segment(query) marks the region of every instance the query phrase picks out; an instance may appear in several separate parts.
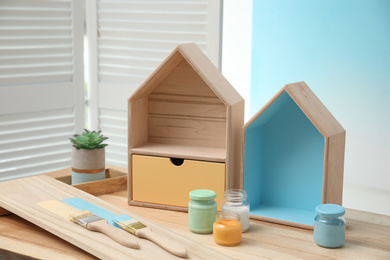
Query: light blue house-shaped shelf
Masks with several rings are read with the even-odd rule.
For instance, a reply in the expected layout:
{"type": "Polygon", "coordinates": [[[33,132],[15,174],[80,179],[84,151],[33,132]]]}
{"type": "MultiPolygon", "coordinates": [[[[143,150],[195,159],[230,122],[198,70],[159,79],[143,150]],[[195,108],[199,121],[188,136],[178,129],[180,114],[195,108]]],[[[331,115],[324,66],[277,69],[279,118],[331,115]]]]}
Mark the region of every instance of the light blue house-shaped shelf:
{"type": "Polygon", "coordinates": [[[344,163],[345,131],[342,127],[310,89],[303,81],[286,85],[255,115],[244,126],[244,164],[243,187],[248,193],[251,205],[251,218],[311,229],[313,228],[316,206],[323,203],[329,203],[342,204],[343,173],[344,163]]]}

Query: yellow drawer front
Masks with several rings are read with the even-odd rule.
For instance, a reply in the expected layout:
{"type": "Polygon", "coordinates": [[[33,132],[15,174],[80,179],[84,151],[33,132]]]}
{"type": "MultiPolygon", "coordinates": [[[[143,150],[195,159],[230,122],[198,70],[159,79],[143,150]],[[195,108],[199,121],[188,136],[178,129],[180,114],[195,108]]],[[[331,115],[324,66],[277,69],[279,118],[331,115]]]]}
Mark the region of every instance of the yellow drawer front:
{"type": "Polygon", "coordinates": [[[188,207],[189,197],[189,191],[196,189],[209,189],[214,191],[218,194],[216,200],[218,204],[218,209],[220,210],[222,200],[225,187],[225,164],[190,160],[184,160],[183,164],[179,166],[174,165],[170,158],[148,156],[132,155],[132,195],[134,201],[182,207],[188,207]]]}

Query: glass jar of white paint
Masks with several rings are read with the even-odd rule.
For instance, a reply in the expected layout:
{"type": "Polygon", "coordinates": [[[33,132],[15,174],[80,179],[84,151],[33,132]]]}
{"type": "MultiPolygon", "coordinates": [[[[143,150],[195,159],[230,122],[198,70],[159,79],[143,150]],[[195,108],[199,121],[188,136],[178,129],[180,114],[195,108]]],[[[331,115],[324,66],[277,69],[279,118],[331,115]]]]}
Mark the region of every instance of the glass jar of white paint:
{"type": "Polygon", "coordinates": [[[240,217],[240,219],[242,227],[242,232],[244,232],[248,230],[250,225],[249,224],[249,220],[250,204],[248,200],[248,195],[246,191],[241,189],[229,189],[224,192],[224,199],[222,203],[222,212],[230,212],[237,213],[240,217]]]}
{"type": "Polygon", "coordinates": [[[344,207],[336,204],[323,204],[316,207],[316,215],[314,222],[314,240],[317,245],[328,248],[336,248],[340,247],[344,244],[345,240],[346,221],[344,217],[345,211],[344,207]]]}

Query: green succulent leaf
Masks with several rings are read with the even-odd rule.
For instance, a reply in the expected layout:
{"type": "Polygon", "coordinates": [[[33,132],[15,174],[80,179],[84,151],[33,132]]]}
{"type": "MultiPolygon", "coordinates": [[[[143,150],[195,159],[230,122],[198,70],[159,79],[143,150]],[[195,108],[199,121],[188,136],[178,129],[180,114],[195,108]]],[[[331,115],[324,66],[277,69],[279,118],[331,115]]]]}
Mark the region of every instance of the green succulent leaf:
{"type": "Polygon", "coordinates": [[[101,131],[91,131],[87,129],[84,129],[84,132],[81,134],[75,134],[70,140],[73,146],[78,149],[86,149],[90,150],[94,149],[98,149],[106,147],[108,144],[101,143],[108,139],[108,137],[104,137],[101,133],[101,131]]]}

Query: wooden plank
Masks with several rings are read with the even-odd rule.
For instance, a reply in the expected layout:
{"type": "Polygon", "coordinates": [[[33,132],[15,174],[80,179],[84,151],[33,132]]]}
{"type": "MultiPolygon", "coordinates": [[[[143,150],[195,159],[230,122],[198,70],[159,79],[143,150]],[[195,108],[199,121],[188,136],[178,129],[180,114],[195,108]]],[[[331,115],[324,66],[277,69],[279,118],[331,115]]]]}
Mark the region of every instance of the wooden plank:
{"type": "Polygon", "coordinates": [[[202,117],[223,119],[226,118],[226,106],[222,104],[204,103],[200,103],[185,101],[181,102],[177,100],[176,101],[158,100],[149,100],[149,105],[148,107],[150,115],[163,115],[184,116],[197,118],[198,117],[202,117]]]}
{"type": "MultiPolygon", "coordinates": [[[[346,209],[346,219],[347,224],[345,245],[337,249],[328,249],[317,246],[313,240],[313,231],[254,220],[250,220],[250,228],[248,232],[243,233],[242,241],[239,245],[232,247],[219,246],[214,242],[212,233],[201,235],[190,232],[188,228],[188,213],[128,205],[126,190],[101,196],[99,198],[109,203],[147,219],[174,232],[178,235],[236,259],[254,260],[265,259],[388,259],[390,254],[390,216],[382,215],[350,209],[346,209]]],[[[0,216],[0,248],[12,253],[6,255],[4,259],[14,259],[15,253],[38,259],[70,259],[74,260],[87,259],[98,259],[73,245],[15,215],[0,216]]],[[[201,257],[191,257],[190,259],[197,259],[201,257]]],[[[4,253],[0,251],[0,259],[4,253]]]]}
{"type": "Polygon", "coordinates": [[[150,93],[171,71],[183,60],[183,56],[178,52],[177,47],[158,67],[141,85],[137,88],[129,99],[133,100],[136,99],[147,97],[150,93]],[[143,87],[146,86],[147,84],[147,87],[143,87]]]}
{"type": "Polygon", "coordinates": [[[128,113],[131,120],[128,120],[128,142],[129,148],[138,146],[144,144],[148,142],[148,133],[147,129],[148,125],[148,102],[147,98],[140,98],[142,99],[131,100],[129,103],[129,109],[128,113]]]}
{"type": "Polygon", "coordinates": [[[183,44],[179,46],[179,50],[183,56],[190,64],[197,73],[207,84],[214,92],[218,97],[222,99],[224,103],[228,106],[230,106],[243,101],[242,97],[239,94],[236,90],[226,79],[214,65],[202,52],[195,44],[183,44]]]}
{"type": "Polygon", "coordinates": [[[0,208],[0,216],[11,214],[13,213],[1,207],[0,208]]]}
{"type": "MultiPolygon", "coordinates": [[[[110,165],[106,165],[106,177],[104,180],[100,180],[72,185],[72,186],[76,188],[84,191],[95,196],[119,191],[126,190],[127,186],[127,169],[122,168],[110,165]]],[[[71,186],[71,168],[66,168],[46,174],[47,175],[71,186]]],[[[13,213],[0,207],[0,216],[9,214],[13,213]]]]}
{"type": "Polygon", "coordinates": [[[273,103],[285,92],[285,87],[284,87],[278,91],[261,109],[257,112],[244,124],[243,128],[244,130],[249,127],[252,123],[254,123],[258,117],[268,109],[272,104],[273,103]]]}
{"type": "Polygon", "coordinates": [[[328,138],[325,145],[324,166],[324,174],[323,203],[331,203],[335,204],[342,205],[343,189],[343,177],[344,165],[345,143],[346,132],[342,132],[328,138]]]}
{"type": "Polygon", "coordinates": [[[217,120],[210,118],[193,119],[193,118],[182,117],[160,116],[149,116],[149,142],[177,144],[199,146],[219,148],[226,148],[226,120],[217,120]]]}
{"type": "Polygon", "coordinates": [[[63,240],[43,229],[14,214],[0,217],[0,248],[9,252],[5,253],[0,250],[0,259],[19,260],[27,259],[29,260],[44,259],[85,260],[99,259],[74,245],[63,240]],[[20,256],[26,256],[24,258],[20,256]]]}
{"type": "Polygon", "coordinates": [[[153,259],[157,257],[167,259],[177,259],[177,258],[153,243],[147,240],[136,238],[140,246],[140,250],[132,249],[124,247],[102,234],[90,231],[43,209],[37,205],[37,202],[49,200],[61,200],[67,198],[78,197],[100,206],[116,214],[126,214],[138,220],[152,228],[153,231],[167,238],[182,244],[187,250],[190,258],[227,259],[228,257],[211,249],[177,235],[160,226],[132,213],[117,207],[100,199],[47,176],[36,176],[32,177],[9,181],[0,183],[0,205],[34,224],[35,224],[63,239],[102,259],[153,259]]]}
{"type": "Polygon", "coordinates": [[[185,95],[195,97],[197,96],[202,97],[213,97],[218,98],[218,101],[221,102],[219,98],[200,76],[196,72],[191,65],[187,61],[183,59],[164,79],[160,82],[158,86],[154,88],[152,93],[159,93],[181,95],[185,95]]]}
{"type": "Polygon", "coordinates": [[[242,161],[244,157],[243,150],[243,133],[244,131],[242,127],[244,123],[244,100],[232,106],[228,109],[227,132],[228,137],[227,140],[226,170],[227,178],[226,177],[227,182],[226,185],[227,189],[239,189],[242,187],[243,177],[243,170],[241,167],[242,161]]]}
{"type": "Polygon", "coordinates": [[[173,94],[154,92],[156,93],[151,93],[149,96],[149,100],[152,101],[157,101],[178,102],[189,102],[194,103],[207,104],[224,105],[217,96],[201,96],[185,94],[173,94]]]}
{"type": "Polygon", "coordinates": [[[332,135],[341,133],[346,131],[339,123],[319,99],[306,84],[305,82],[298,82],[296,83],[292,83],[285,86],[286,91],[294,101],[311,121],[313,124],[324,137],[328,137],[332,135]]]}

